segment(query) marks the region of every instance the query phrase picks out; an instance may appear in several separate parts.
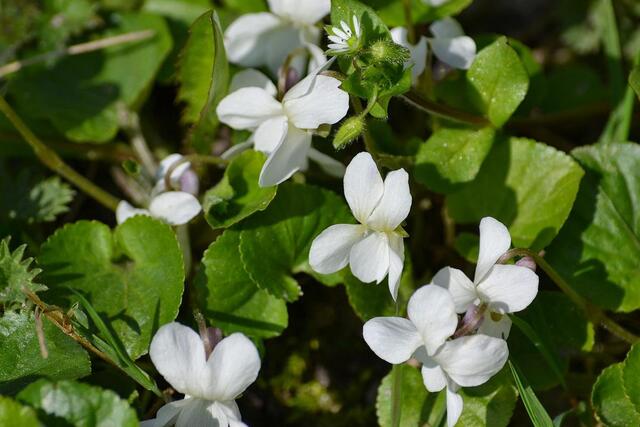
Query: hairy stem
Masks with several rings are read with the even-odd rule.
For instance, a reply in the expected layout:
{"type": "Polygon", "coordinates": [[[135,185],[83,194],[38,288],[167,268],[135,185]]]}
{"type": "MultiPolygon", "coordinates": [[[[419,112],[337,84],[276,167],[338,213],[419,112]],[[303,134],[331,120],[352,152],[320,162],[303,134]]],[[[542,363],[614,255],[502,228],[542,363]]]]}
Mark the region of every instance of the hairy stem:
{"type": "Polygon", "coordinates": [[[119,200],[77,172],[69,166],[52,150],[41,141],[34,134],[11,107],[2,96],[0,99],[0,111],[4,114],[34,151],[39,160],[50,169],[64,178],[98,202],[104,206],[114,211],[117,209],[119,200]]]}
{"type": "Polygon", "coordinates": [[[639,342],[640,338],[617,323],[606,315],[604,311],[588,302],[574,290],[546,260],[537,253],[528,249],[523,249],[517,248],[509,251],[502,256],[498,262],[502,263],[516,256],[533,258],[536,263],[551,279],[585,314],[588,319],[596,325],[600,325],[621,339],[631,344],[639,342]]]}

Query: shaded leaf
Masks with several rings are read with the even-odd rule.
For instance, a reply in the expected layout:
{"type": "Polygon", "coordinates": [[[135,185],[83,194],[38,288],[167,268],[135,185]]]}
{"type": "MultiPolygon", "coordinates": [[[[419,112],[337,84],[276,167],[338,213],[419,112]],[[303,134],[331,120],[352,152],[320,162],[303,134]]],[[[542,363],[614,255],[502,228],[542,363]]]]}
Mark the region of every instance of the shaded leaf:
{"type": "Polygon", "coordinates": [[[8,397],[0,396],[0,425],[18,427],[40,427],[41,425],[35,412],[31,408],[24,406],[8,397]]]}

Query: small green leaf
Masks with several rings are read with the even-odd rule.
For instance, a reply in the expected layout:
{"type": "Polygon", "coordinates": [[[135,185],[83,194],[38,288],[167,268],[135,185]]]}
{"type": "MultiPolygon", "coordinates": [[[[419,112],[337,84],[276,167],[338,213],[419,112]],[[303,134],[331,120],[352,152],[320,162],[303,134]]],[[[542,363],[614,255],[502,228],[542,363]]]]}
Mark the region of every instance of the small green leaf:
{"type": "Polygon", "coordinates": [[[241,332],[256,338],[269,338],[277,336],[288,326],[288,315],[285,301],[275,297],[255,285],[245,270],[240,257],[240,232],[236,230],[226,230],[206,251],[203,258],[204,274],[200,274],[195,283],[200,309],[213,326],[220,328],[227,334],[235,332],[241,332]]]}
{"type": "Polygon", "coordinates": [[[124,345],[129,355],[135,359],[146,353],[150,340],[157,328],[175,319],[182,297],[184,277],[182,254],[175,236],[170,227],[147,216],[137,216],[118,226],[113,233],[106,225],[96,222],[81,221],[64,227],[51,236],[42,247],[38,261],[45,271],[43,281],[48,284],[50,289],[45,296],[61,306],[68,305],[69,299],[74,300],[67,288],[71,288],[82,293],[99,313],[106,319],[124,345]]]}
{"type": "Polygon", "coordinates": [[[579,165],[567,155],[551,147],[531,140],[519,138],[511,138],[507,141],[500,141],[493,146],[475,179],[447,197],[447,201],[451,217],[458,222],[476,224],[485,216],[491,216],[506,224],[509,228],[514,246],[541,249],[548,245],[558,232],[566,220],[573,205],[583,173],[579,165]]]}
{"type": "Polygon", "coordinates": [[[22,259],[27,245],[21,246],[11,253],[9,246],[10,238],[6,238],[0,241],[0,304],[3,310],[8,310],[16,307],[20,307],[26,300],[25,290],[35,293],[43,291],[48,288],[44,285],[34,282],[35,277],[42,271],[39,269],[30,269],[33,258],[22,259]]]}
{"type": "Polygon", "coordinates": [[[6,312],[0,320],[0,393],[14,393],[37,378],[44,377],[54,380],[61,379],[75,379],[88,375],[91,371],[89,356],[76,342],[62,332],[42,315],[42,325],[48,355],[46,359],[42,357],[36,333],[36,325],[33,313],[6,312]]]}
{"type": "Polygon", "coordinates": [[[219,123],[215,110],[218,103],[226,94],[229,81],[229,69],[224,46],[223,35],[217,14],[213,11],[208,11],[197,19],[190,28],[190,35],[182,52],[177,75],[179,85],[178,100],[186,103],[182,119],[184,123],[192,125],[189,137],[190,143],[200,152],[208,153],[216,130],[219,123]]]}
{"type": "Polygon", "coordinates": [[[541,404],[530,385],[514,363],[510,360],[508,363],[518,390],[526,410],[534,427],[553,427],[553,423],[545,408],[541,404]]]}
{"type": "Polygon", "coordinates": [[[35,412],[32,408],[24,406],[8,397],[0,396],[0,425],[16,427],[40,427],[41,425],[35,412]]]}
{"type": "Polygon", "coordinates": [[[486,114],[489,119],[495,126],[502,127],[516,110],[525,97],[528,89],[529,81],[528,74],[515,50],[509,46],[506,37],[501,37],[493,43],[479,52],[467,74],[467,79],[470,84],[470,89],[475,91],[478,108],[486,114]]]}
{"type": "Polygon", "coordinates": [[[600,421],[609,427],[623,427],[640,424],[640,344],[632,347],[624,361],[610,366],[603,370],[593,387],[591,398],[593,406],[600,421]]]}
{"type": "MultiPolygon", "coordinates": [[[[241,224],[240,251],[246,271],[257,286],[275,296],[290,301],[296,300],[301,292],[299,283],[290,275],[301,272],[313,273],[308,264],[309,249],[314,238],[331,225],[342,223],[351,223],[353,219],[343,200],[334,193],[311,186],[285,183],[281,185],[275,198],[267,210],[255,214],[241,224]]],[[[314,276],[322,280],[322,276],[314,276]]]]}
{"type": "Polygon", "coordinates": [[[258,183],[261,170],[265,160],[265,154],[251,150],[243,153],[231,161],[226,170],[223,179],[206,193],[203,205],[207,221],[214,229],[221,228],[226,228],[240,221],[256,212],[266,209],[277,193],[277,186],[262,188],[258,183]]]}
{"type": "Polygon", "coordinates": [[[414,172],[416,180],[431,189],[438,192],[447,193],[454,191],[456,185],[472,181],[477,175],[484,160],[493,146],[496,135],[494,130],[490,128],[485,128],[477,130],[471,129],[440,128],[421,146],[417,154],[414,172]]]}
{"type": "Polygon", "coordinates": [[[71,381],[65,381],[53,382],[45,380],[40,380],[31,384],[19,393],[17,397],[19,401],[27,403],[46,415],[48,426],[62,418],[75,427],[109,427],[113,426],[126,427],[138,427],[139,423],[134,409],[130,407],[128,403],[111,390],[105,390],[98,387],[71,381]]]}

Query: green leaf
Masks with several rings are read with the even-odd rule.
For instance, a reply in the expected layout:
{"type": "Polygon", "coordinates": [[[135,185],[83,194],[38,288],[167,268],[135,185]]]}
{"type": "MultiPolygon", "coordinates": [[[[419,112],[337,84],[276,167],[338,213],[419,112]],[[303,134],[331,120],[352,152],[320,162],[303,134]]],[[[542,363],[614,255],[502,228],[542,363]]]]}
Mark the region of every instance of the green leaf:
{"type": "Polygon", "coordinates": [[[628,80],[629,84],[633,89],[638,97],[640,97],[640,65],[636,65],[633,69],[630,75],[628,80]]]}
{"type": "MultiPolygon", "coordinates": [[[[299,283],[290,275],[301,272],[313,273],[308,264],[309,249],[314,238],[331,225],[342,223],[351,223],[353,219],[343,200],[334,193],[311,186],[287,183],[280,186],[278,193],[267,210],[255,214],[241,224],[240,251],[245,268],[254,283],[274,296],[290,301],[296,300],[301,292],[299,283]]],[[[322,280],[323,276],[314,276],[322,280]]]]}
{"type": "Polygon", "coordinates": [[[344,286],[351,306],[359,317],[364,321],[379,316],[395,316],[395,304],[390,295],[386,281],[379,284],[371,283],[367,284],[363,283],[357,279],[350,273],[345,271],[343,275],[344,286]]]}
{"type": "Polygon", "coordinates": [[[80,34],[85,29],[97,24],[99,18],[95,14],[96,5],[87,0],[42,0],[43,13],[40,19],[40,23],[38,31],[38,43],[40,50],[45,51],[63,48],[66,41],[72,36],[80,34]]]}
{"type": "Polygon", "coordinates": [[[203,204],[206,220],[214,229],[221,228],[226,228],[240,221],[256,212],[266,209],[277,193],[277,186],[262,188],[258,183],[260,173],[265,160],[265,154],[256,151],[250,150],[244,152],[233,160],[227,167],[223,179],[206,193],[203,204]]]}
{"type": "Polygon", "coordinates": [[[18,394],[18,399],[36,408],[42,413],[47,414],[49,423],[57,423],[61,417],[72,425],[78,427],[109,427],[113,426],[130,427],[138,427],[139,423],[135,412],[128,403],[111,390],[105,390],[98,387],[71,381],[65,381],[53,382],[45,380],[40,380],[31,384],[18,394]]]}
{"type": "Polygon", "coordinates": [[[457,184],[462,184],[473,180],[477,175],[484,160],[493,146],[496,135],[494,130],[490,128],[484,128],[476,130],[472,129],[440,128],[421,146],[416,157],[414,173],[415,179],[429,188],[437,192],[448,193],[454,191],[457,184]]]}
{"type": "Polygon", "coordinates": [[[479,52],[467,74],[467,79],[470,85],[470,90],[475,91],[474,96],[478,108],[485,113],[491,122],[498,127],[504,125],[524,99],[528,90],[529,80],[528,74],[515,50],[509,46],[506,37],[501,37],[493,43],[479,52]]]}
{"type": "Polygon", "coordinates": [[[27,245],[21,246],[12,252],[9,246],[10,238],[6,238],[0,241],[0,303],[3,310],[8,310],[12,308],[21,306],[26,300],[26,296],[22,289],[35,293],[43,291],[48,288],[44,285],[34,282],[35,277],[42,271],[39,269],[30,269],[33,258],[22,259],[27,245]]]}
{"type": "Polygon", "coordinates": [[[62,332],[42,315],[42,321],[43,331],[48,355],[46,359],[42,357],[36,333],[36,325],[33,313],[6,312],[0,320],[0,393],[15,393],[27,384],[40,377],[45,377],[53,380],[78,378],[88,375],[91,370],[90,360],[86,352],[73,340],[62,332]]]}
{"type": "MultiPolygon", "coordinates": [[[[468,427],[506,427],[509,423],[514,410],[517,397],[516,390],[510,379],[507,369],[504,369],[483,386],[462,389],[458,392],[463,396],[463,411],[457,425],[468,427]]],[[[401,412],[400,427],[418,427],[426,425],[438,426],[446,417],[446,405],[445,392],[430,393],[425,389],[420,371],[408,365],[398,365],[399,371],[402,377],[401,390],[401,412]]],[[[378,391],[376,403],[376,409],[379,425],[383,427],[391,427],[391,397],[392,377],[390,373],[383,379],[378,391]]]]}
{"type": "Polygon", "coordinates": [[[226,230],[208,249],[205,253],[202,261],[205,275],[201,274],[195,284],[200,309],[213,326],[220,328],[227,334],[235,332],[241,332],[256,338],[269,338],[277,336],[288,326],[288,315],[285,301],[275,297],[255,285],[245,270],[240,257],[240,232],[236,230],[226,230]]]}
{"type": "MultiPolygon", "coordinates": [[[[431,22],[450,16],[456,15],[470,5],[473,0],[449,0],[438,6],[431,6],[422,1],[412,1],[411,6],[412,18],[415,24],[431,22]]],[[[398,0],[390,2],[386,0],[375,1],[382,7],[378,11],[379,15],[389,27],[406,26],[406,21],[403,6],[403,0],[398,0]]]]}
{"type": "Polygon", "coordinates": [[[632,348],[624,361],[610,366],[603,370],[593,387],[591,398],[593,406],[600,421],[609,427],[623,427],[640,424],[640,345],[635,344],[632,348]]]}
{"type": "Polygon", "coordinates": [[[52,299],[59,305],[64,305],[70,295],[67,286],[84,294],[98,312],[106,319],[133,359],[137,358],[146,353],[152,336],[158,327],[174,320],[177,314],[183,290],[184,275],[182,254],[175,236],[170,227],[156,220],[143,216],[136,216],[117,227],[113,233],[106,225],[96,222],[81,221],[64,227],[55,233],[42,247],[38,261],[45,271],[43,281],[49,285],[52,299]]]}
{"type": "Polygon", "coordinates": [[[534,427],[553,427],[553,423],[545,408],[540,402],[524,376],[519,371],[518,367],[509,359],[508,363],[518,390],[526,410],[534,427]]]}
{"type": "Polygon", "coordinates": [[[143,102],[164,59],[171,49],[172,43],[168,28],[163,18],[158,16],[141,14],[118,15],[118,28],[107,32],[103,36],[109,36],[143,30],[153,30],[156,34],[150,39],[114,46],[100,51],[65,57],[52,65],[35,65],[22,70],[10,81],[10,92],[20,107],[34,117],[49,120],[57,130],[73,141],[97,143],[107,142],[115,136],[119,128],[118,103],[122,103],[131,109],[137,109],[143,102]]]}
{"type": "Polygon", "coordinates": [[[578,148],[572,152],[588,173],[581,186],[575,206],[567,223],[554,243],[549,249],[546,257],[549,263],[580,293],[597,305],[612,310],[627,312],[640,308],[640,227],[639,217],[640,210],[640,148],[637,144],[613,144],[606,146],[594,146],[578,148]]]}
{"type": "Polygon", "coordinates": [[[177,76],[179,84],[178,100],[185,103],[182,119],[184,123],[193,125],[189,136],[190,142],[199,152],[208,153],[219,122],[215,111],[218,103],[226,94],[229,81],[229,69],[225,51],[223,35],[217,14],[212,11],[208,11],[197,19],[190,28],[190,35],[182,52],[177,76]]]}
{"type": "Polygon", "coordinates": [[[460,190],[448,196],[447,201],[451,216],[456,222],[476,224],[485,216],[492,216],[508,226],[514,246],[520,247],[540,249],[548,245],[558,232],[568,216],[574,201],[583,172],[579,165],[568,156],[551,147],[531,140],[519,138],[511,138],[507,141],[500,141],[494,145],[474,181],[462,186],[460,190]]]}
{"type": "Polygon", "coordinates": [[[24,406],[8,397],[0,396],[0,425],[18,427],[40,427],[41,425],[35,412],[31,408],[24,406]]]}

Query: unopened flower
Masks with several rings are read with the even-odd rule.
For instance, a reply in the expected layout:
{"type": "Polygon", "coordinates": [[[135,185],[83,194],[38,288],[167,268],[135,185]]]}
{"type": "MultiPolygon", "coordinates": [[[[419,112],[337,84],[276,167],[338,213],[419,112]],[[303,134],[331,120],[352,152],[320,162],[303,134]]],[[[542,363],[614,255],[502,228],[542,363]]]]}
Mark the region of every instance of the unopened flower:
{"type": "Polygon", "coordinates": [[[184,399],[169,403],[160,408],[155,419],[143,421],[140,427],[162,427],[166,426],[187,427],[200,426],[239,427],[244,426],[235,400],[257,377],[261,363],[257,348],[247,337],[240,333],[235,333],[223,339],[217,344],[208,359],[203,341],[195,331],[178,323],[171,323],[161,327],[153,338],[150,348],[150,357],[158,371],[176,391],[185,395],[184,399]]]}
{"type": "Polygon", "coordinates": [[[428,39],[422,35],[416,44],[411,44],[408,39],[408,32],[406,28],[402,27],[396,27],[391,30],[391,35],[394,42],[408,49],[410,53],[410,58],[406,64],[409,65],[413,65],[412,73],[412,77],[414,84],[418,78],[424,71],[426,67],[426,62],[428,50],[428,39]]]}
{"type": "Polygon", "coordinates": [[[228,27],[225,33],[225,44],[228,58],[230,62],[247,67],[254,67],[267,66],[274,75],[282,65],[288,55],[300,48],[314,50],[309,47],[319,44],[321,32],[315,24],[330,12],[331,5],[330,0],[268,0],[270,12],[262,12],[242,15],[228,27]]]}
{"type": "Polygon", "coordinates": [[[276,98],[276,89],[266,76],[259,76],[254,70],[251,76],[247,75],[243,76],[245,86],[232,92],[218,104],[217,113],[220,121],[234,128],[253,131],[252,139],[255,149],[269,154],[260,174],[259,183],[262,187],[276,185],[286,180],[299,170],[306,170],[309,157],[330,169],[336,169],[335,161],[330,162],[327,156],[311,148],[312,136],[322,124],[335,124],[345,116],[349,107],[349,95],[339,88],[341,82],[337,79],[319,74],[326,65],[317,69],[290,89],[279,102],[276,98]]]}
{"type": "Polygon", "coordinates": [[[431,392],[438,392],[446,387],[447,421],[449,427],[453,427],[459,418],[463,407],[462,398],[457,392],[460,387],[473,387],[483,384],[503,368],[508,356],[508,348],[506,342],[501,339],[479,334],[450,339],[456,330],[458,321],[452,296],[446,289],[431,285],[427,285],[417,290],[408,301],[408,319],[397,317],[377,317],[366,322],[363,328],[363,337],[374,353],[387,362],[394,364],[401,364],[413,357],[422,363],[422,374],[425,387],[431,392]]]}
{"type": "Polygon", "coordinates": [[[353,274],[364,283],[375,282],[379,283],[388,275],[388,285],[392,297],[396,299],[404,261],[403,233],[397,229],[409,213],[412,200],[409,188],[407,172],[403,169],[393,171],[388,174],[384,182],[370,153],[362,152],[355,156],[347,168],[344,178],[344,193],[351,210],[359,224],[339,224],[331,226],[322,232],[313,242],[310,250],[309,259],[310,266],[318,273],[325,274],[336,272],[349,265],[353,274]]]}
{"type": "Polygon", "coordinates": [[[178,154],[171,154],[162,160],[156,172],[155,184],[150,196],[151,200],[147,209],[136,208],[126,201],[121,199],[116,211],[116,219],[119,225],[124,223],[127,219],[136,215],[145,215],[160,219],[171,225],[182,225],[187,223],[200,213],[201,206],[198,200],[194,195],[198,193],[198,178],[190,168],[190,162],[180,163],[173,169],[169,178],[171,185],[185,191],[167,191],[165,175],[169,172],[174,165],[181,161],[183,157],[178,154]]]}
{"type": "Polygon", "coordinates": [[[340,27],[334,26],[329,29],[328,39],[332,42],[328,46],[330,53],[338,54],[357,50],[361,45],[361,40],[362,32],[358,18],[354,15],[352,19],[353,30],[347,22],[343,21],[340,22],[340,27]]]}
{"type": "Polygon", "coordinates": [[[511,321],[507,315],[525,309],[534,299],[537,294],[539,278],[534,271],[524,266],[495,264],[499,258],[510,248],[511,238],[508,230],[503,224],[491,217],[484,217],[480,223],[480,244],[478,260],[473,282],[462,271],[449,267],[442,268],[432,279],[433,284],[446,288],[451,292],[455,304],[456,312],[463,313],[472,305],[480,307],[484,312],[484,317],[478,331],[488,335],[507,338],[511,327],[511,321]]]}

